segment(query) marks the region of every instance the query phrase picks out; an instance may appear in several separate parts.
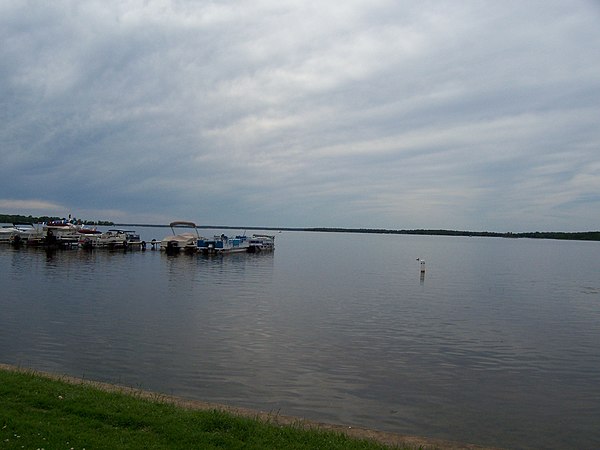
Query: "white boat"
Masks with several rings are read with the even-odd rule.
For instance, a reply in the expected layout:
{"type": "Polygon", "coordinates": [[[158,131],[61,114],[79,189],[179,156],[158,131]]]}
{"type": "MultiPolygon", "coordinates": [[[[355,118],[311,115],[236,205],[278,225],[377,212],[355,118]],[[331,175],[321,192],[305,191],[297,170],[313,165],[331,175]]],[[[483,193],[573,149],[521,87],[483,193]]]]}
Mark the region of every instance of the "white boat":
{"type": "Polygon", "coordinates": [[[212,239],[205,239],[203,238],[198,241],[198,251],[204,254],[214,254],[233,253],[248,252],[248,238],[244,235],[240,235],[230,238],[222,233],[220,236],[215,235],[212,239]]]}
{"type": "Polygon", "coordinates": [[[273,251],[274,249],[274,245],[275,235],[266,235],[256,234],[255,233],[249,241],[248,253],[255,253],[273,251]]]}
{"type": "Polygon", "coordinates": [[[43,224],[42,232],[42,236],[28,242],[31,245],[50,247],[66,248],[79,246],[83,239],[94,240],[102,233],[94,228],[89,227],[69,221],[63,219],[49,222],[43,224]]]}
{"type": "Polygon", "coordinates": [[[80,237],[78,232],[79,226],[64,220],[60,221],[52,221],[43,225],[43,238],[34,243],[34,245],[68,247],[78,246],[80,237]]]}
{"type": "Polygon", "coordinates": [[[91,249],[96,248],[121,249],[134,249],[145,248],[145,242],[141,241],[139,234],[132,230],[114,229],[110,229],[104,233],[98,234],[94,234],[87,232],[80,232],[79,245],[83,248],[91,249]]]}
{"type": "Polygon", "coordinates": [[[270,251],[274,249],[274,236],[262,235],[254,235],[250,238],[245,235],[238,235],[231,239],[223,234],[220,236],[216,236],[212,239],[200,239],[198,242],[198,251],[204,254],[217,254],[240,253],[244,252],[249,253],[257,253],[263,251],[270,251]]]}
{"type": "Polygon", "coordinates": [[[173,234],[162,239],[160,245],[160,249],[168,253],[173,254],[183,251],[188,252],[198,252],[198,242],[202,239],[194,222],[178,221],[170,223],[170,226],[173,234]],[[177,234],[176,235],[175,228],[182,227],[192,228],[195,232],[194,233],[188,232],[177,234]]]}
{"type": "Polygon", "coordinates": [[[0,229],[0,242],[5,243],[10,243],[16,245],[31,243],[37,239],[41,239],[43,236],[43,232],[38,228],[31,224],[15,224],[11,225],[3,225],[0,229]]]}
{"type": "Polygon", "coordinates": [[[0,243],[10,243],[12,239],[12,237],[17,231],[16,227],[13,225],[2,225],[0,228],[0,243]]]}

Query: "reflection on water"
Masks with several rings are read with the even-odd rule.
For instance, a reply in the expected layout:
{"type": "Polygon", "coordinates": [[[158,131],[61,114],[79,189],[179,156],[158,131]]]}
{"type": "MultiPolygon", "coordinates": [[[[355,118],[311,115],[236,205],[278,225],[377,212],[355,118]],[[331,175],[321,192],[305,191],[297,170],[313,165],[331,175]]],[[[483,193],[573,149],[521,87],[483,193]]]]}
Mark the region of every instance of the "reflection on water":
{"type": "Polygon", "coordinates": [[[597,388],[600,376],[600,287],[597,243],[436,237],[303,233],[278,234],[274,254],[240,254],[223,257],[169,256],[156,251],[139,252],[66,250],[48,254],[40,250],[0,248],[1,299],[0,361],[189,397],[374,428],[506,447],[557,448],[592,448],[599,440],[600,399],[597,388]],[[416,257],[427,259],[427,273],[421,273],[416,257]]]}

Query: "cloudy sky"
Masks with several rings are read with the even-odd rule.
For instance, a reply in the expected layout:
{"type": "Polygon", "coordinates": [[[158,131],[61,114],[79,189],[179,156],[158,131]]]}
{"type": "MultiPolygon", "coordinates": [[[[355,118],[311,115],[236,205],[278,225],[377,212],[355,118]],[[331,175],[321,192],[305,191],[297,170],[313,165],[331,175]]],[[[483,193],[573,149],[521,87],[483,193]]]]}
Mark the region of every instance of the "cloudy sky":
{"type": "Polygon", "coordinates": [[[0,0],[0,214],[69,215],[94,220],[159,224],[181,219],[212,225],[294,227],[438,228],[483,231],[579,231],[600,229],[600,4],[599,0],[487,1],[308,0],[206,1],[44,1],[0,0]]]}

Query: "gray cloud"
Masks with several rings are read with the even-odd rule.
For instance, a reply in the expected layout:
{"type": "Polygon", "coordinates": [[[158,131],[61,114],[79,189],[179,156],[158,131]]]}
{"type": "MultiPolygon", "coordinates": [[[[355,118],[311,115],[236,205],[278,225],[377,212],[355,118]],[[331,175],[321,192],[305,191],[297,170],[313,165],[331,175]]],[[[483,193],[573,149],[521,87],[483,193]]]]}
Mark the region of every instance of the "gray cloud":
{"type": "Polygon", "coordinates": [[[0,206],[8,212],[86,216],[116,220],[161,223],[180,218],[225,225],[381,227],[390,228],[450,228],[505,231],[598,229],[600,169],[598,119],[600,107],[599,11],[594,2],[418,2],[363,1],[343,2],[137,2],[54,2],[46,4],[7,1],[0,4],[0,140],[0,206]]]}

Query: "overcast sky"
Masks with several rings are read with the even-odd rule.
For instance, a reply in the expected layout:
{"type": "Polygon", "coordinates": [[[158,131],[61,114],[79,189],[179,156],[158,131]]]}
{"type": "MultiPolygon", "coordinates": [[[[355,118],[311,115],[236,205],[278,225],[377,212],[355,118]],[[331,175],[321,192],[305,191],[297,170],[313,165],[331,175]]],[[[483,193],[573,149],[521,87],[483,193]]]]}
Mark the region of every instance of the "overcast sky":
{"type": "Polygon", "coordinates": [[[438,228],[483,231],[580,231],[600,229],[600,2],[592,0],[494,1],[301,0],[217,1],[46,1],[0,0],[0,213],[67,216],[96,220],[158,224],[187,219],[205,225],[292,227],[438,228]]]}

